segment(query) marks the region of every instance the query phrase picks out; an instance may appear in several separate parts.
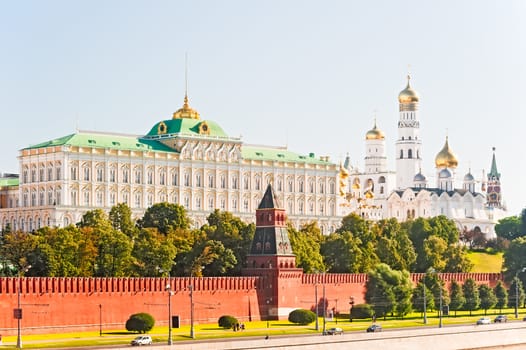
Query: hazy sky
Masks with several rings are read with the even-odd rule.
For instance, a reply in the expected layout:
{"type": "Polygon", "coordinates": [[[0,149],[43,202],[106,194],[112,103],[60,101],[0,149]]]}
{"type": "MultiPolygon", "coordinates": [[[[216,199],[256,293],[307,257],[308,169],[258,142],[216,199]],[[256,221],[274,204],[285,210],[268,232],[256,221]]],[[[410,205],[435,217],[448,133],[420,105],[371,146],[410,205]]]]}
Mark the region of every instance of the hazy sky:
{"type": "Polygon", "coordinates": [[[412,86],[420,95],[420,122],[425,174],[435,186],[434,159],[448,135],[451,148],[459,158],[458,176],[460,180],[469,169],[478,180],[490,168],[493,146],[496,150],[498,170],[502,173],[503,196],[513,216],[526,206],[525,166],[526,134],[526,1],[393,1],[246,1],[18,1],[0,0],[0,112],[2,123],[0,172],[18,172],[18,149],[80,130],[109,131],[130,134],[146,134],[157,121],[170,118],[172,113],[182,106],[185,88],[185,54],[188,53],[188,89],[191,106],[200,112],[201,118],[217,121],[230,136],[242,136],[244,143],[286,146],[293,151],[331,156],[331,161],[340,162],[349,152],[353,165],[363,168],[366,132],[372,128],[376,114],[378,127],[385,132],[390,168],[394,169],[394,144],[397,138],[398,94],[405,86],[408,68],[412,76],[412,86]]]}

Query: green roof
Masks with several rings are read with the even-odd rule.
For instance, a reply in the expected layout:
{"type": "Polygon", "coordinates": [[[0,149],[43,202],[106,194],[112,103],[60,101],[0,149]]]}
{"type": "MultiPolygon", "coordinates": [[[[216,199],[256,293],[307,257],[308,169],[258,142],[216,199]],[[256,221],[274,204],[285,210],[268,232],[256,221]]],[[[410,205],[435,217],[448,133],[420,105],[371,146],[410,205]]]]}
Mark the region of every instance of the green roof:
{"type": "Polygon", "coordinates": [[[165,137],[171,135],[178,135],[176,134],[191,136],[210,136],[218,138],[228,138],[228,136],[220,126],[216,122],[208,120],[204,120],[184,118],[177,119],[172,119],[166,120],[156,123],[145,137],[165,137]],[[200,131],[202,125],[207,125],[207,133],[203,135],[200,131]]]}
{"type": "Polygon", "coordinates": [[[19,184],[19,178],[17,177],[15,178],[0,178],[0,187],[11,186],[18,186],[19,184]]]}
{"type": "Polygon", "coordinates": [[[314,153],[310,153],[309,155],[302,155],[280,148],[269,148],[253,146],[242,146],[242,157],[245,159],[249,159],[268,160],[273,161],[296,162],[302,163],[323,164],[332,164],[327,161],[323,161],[315,157],[314,153]]]}
{"type": "Polygon", "coordinates": [[[158,151],[173,152],[175,151],[161,143],[156,141],[141,139],[135,136],[130,136],[110,134],[103,134],[83,132],[77,132],[79,133],[72,134],[45,142],[30,146],[24,149],[36,149],[45,147],[62,146],[95,147],[116,149],[123,150],[128,150],[143,151],[147,150],[158,151]]]}

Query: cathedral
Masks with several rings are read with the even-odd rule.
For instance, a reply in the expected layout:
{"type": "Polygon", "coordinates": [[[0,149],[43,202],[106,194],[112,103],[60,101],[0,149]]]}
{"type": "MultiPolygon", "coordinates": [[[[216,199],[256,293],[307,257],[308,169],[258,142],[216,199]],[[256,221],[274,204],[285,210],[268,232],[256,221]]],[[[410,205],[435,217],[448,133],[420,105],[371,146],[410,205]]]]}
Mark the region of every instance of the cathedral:
{"type": "Polygon", "coordinates": [[[455,221],[459,230],[480,230],[487,239],[495,238],[494,226],[496,222],[507,215],[501,196],[500,175],[497,169],[494,147],[490,171],[486,178],[478,180],[469,172],[463,176],[462,181],[457,181],[458,158],[451,149],[447,136],[443,147],[435,156],[434,183],[430,182],[423,173],[422,164],[422,140],[420,136],[420,126],[418,112],[420,95],[410,86],[410,76],[408,76],[406,88],[400,92],[398,98],[399,106],[398,137],[395,144],[395,171],[388,170],[385,149],[385,136],[375,123],[372,129],[366,133],[365,140],[366,151],[363,171],[351,166],[349,155],[340,167],[341,197],[339,203],[342,214],[354,212],[367,219],[376,220],[384,218],[395,218],[401,222],[418,217],[431,217],[443,215],[455,221]]]}
{"type": "Polygon", "coordinates": [[[334,232],[345,215],[356,213],[367,219],[374,220],[392,217],[402,221],[418,217],[446,216],[456,222],[460,230],[478,229],[489,238],[495,237],[494,224],[506,214],[501,198],[500,179],[494,153],[487,179],[477,180],[468,172],[461,183],[456,183],[458,161],[446,138],[444,146],[435,158],[434,183],[430,183],[422,171],[422,145],[418,113],[419,95],[410,85],[409,76],[407,86],[399,95],[398,138],[396,142],[396,171],[388,170],[384,134],[376,124],[365,135],[366,154],[363,170],[352,166],[349,155],[340,166],[327,157],[293,152],[286,147],[252,145],[229,135],[215,121],[204,119],[191,107],[186,92],[183,104],[170,118],[159,121],[144,135],[127,135],[110,132],[80,131],[21,149],[18,156],[20,173],[0,177],[0,227],[29,232],[44,226],[62,227],[79,222],[85,212],[99,208],[107,211],[117,203],[127,203],[136,218],[140,218],[148,207],[160,202],[176,203],[184,206],[195,227],[201,227],[214,209],[231,212],[245,221],[251,221],[268,185],[272,183],[277,198],[287,212],[289,221],[296,227],[316,220],[323,234],[334,232]]]}

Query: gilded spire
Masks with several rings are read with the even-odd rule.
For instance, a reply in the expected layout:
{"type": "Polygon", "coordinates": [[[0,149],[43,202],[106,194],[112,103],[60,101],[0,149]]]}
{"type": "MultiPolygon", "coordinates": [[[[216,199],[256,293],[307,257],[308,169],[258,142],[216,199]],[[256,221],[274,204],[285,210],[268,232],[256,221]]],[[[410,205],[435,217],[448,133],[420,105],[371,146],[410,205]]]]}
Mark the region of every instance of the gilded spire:
{"type": "Polygon", "coordinates": [[[435,164],[437,168],[456,168],[458,164],[458,160],[457,158],[450,148],[448,142],[448,136],[446,136],[446,140],[444,145],[442,149],[437,155],[435,159],[435,164]]]}

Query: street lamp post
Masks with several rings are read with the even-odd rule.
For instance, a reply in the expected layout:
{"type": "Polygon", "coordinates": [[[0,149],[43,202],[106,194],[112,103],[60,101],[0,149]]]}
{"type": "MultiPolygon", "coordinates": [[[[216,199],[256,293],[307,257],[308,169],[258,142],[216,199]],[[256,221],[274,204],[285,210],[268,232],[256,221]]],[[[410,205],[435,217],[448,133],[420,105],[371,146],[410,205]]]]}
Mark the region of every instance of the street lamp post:
{"type": "Polygon", "coordinates": [[[349,317],[351,323],[352,321],[352,311],[354,304],[354,296],[352,296],[351,295],[349,304],[352,306],[350,306],[349,317]]]}
{"type": "Polygon", "coordinates": [[[318,301],[317,288],[317,283],[316,281],[315,288],[315,306],[316,316],[315,327],[316,331],[319,331],[319,319],[318,321],[319,315],[319,309],[318,311],[319,305],[318,301]]]}
{"type": "Polygon", "coordinates": [[[442,286],[440,283],[439,288],[439,308],[439,328],[442,328],[442,311],[443,307],[442,294],[442,286]]]}
{"type": "Polygon", "coordinates": [[[190,313],[191,319],[190,336],[193,340],[195,338],[194,329],[194,312],[193,293],[193,285],[189,285],[190,295],[190,308],[191,306],[190,313]]]}
{"type": "MultiPolygon", "coordinates": [[[[21,302],[22,277],[20,271],[18,273],[18,280],[17,301],[17,308],[15,312],[15,316],[17,319],[17,343],[16,347],[19,349],[22,349],[21,326],[22,313],[21,302]]],[[[24,273],[28,271],[31,267],[31,265],[28,265],[27,267],[22,270],[24,273]]]]}
{"type": "Polygon", "coordinates": [[[518,274],[522,272],[526,271],[526,267],[524,267],[518,270],[517,271],[515,275],[515,318],[518,318],[518,308],[519,292],[518,283],[519,281],[518,274]]]}
{"type": "Polygon", "coordinates": [[[322,297],[323,301],[323,334],[326,334],[326,299],[325,290],[325,286],[324,279],[322,282],[323,298],[322,297]]]}
{"type": "Polygon", "coordinates": [[[168,345],[172,345],[172,318],[171,303],[172,289],[170,284],[168,283],[165,288],[165,289],[168,293],[168,341],[168,345]]]}
{"type": "Polygon", "coordinates": [[[427,324],[426,304],[426,286],[425,284],[426,274],[424,275],[423,284],[423,323],[426,324],[427,324]]]}
{"type": "Polygon", "coordinates": [[[99,304],[99,336],[102,336],[102,304],[99,304]]]}

